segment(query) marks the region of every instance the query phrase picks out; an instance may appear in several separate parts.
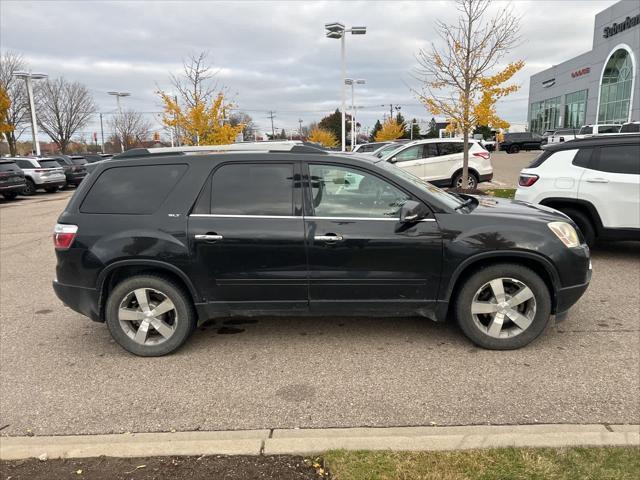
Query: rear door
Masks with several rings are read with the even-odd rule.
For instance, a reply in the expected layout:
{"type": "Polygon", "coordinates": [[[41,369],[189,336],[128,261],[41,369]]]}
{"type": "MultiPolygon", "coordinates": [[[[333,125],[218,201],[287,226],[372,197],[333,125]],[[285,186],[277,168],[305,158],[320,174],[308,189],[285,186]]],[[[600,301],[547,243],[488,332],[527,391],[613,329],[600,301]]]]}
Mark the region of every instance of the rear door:
{"type": "Polygon", "coordinates": [[[437,156],[431,156],[426,163],[426,176],[425,180],[430,181],[441,180],[450,178],[453,170],[457,164],[462,162],[462,158],[463,146],[462,142],[439,142],[431,147],[437,146],[438,153],[437,156]]]}
{"type": "Polygon", "coordinates": [[[442,258],[442,242],[437,223],[433,217],[417,223],[405,225],[399,223],[399,212],[402,205],[413,197],[398,186],[374,173],[364,169],[331,162],[309,163],[305,174],[305,231],[308,248],[310,305],[312,310],[319,311],[325,309],[338,311],[343,307],[368,313],[403,314],[434,306],[437,297],[442,258]]]}
{"type": "Polygon", "coordinates": [[[204,288],[207,301],[225,310],[242,310],[259,311],[285,309],[308,309],[307,268],[298,163],[290,161],[275,162],[261,161],[257,162],[229,162],[218,165],[206,183],[189,218],[188,231],[191,251],[198,274],[198,281],[204,288]]]}
{"type": "Polygon", "coordinates": [[[591,160],[590,166],[581,177],[578,197],[589,201],[596,207],[605,228],[640,228],[640,143],[631,143],[620,145],[604,146],[597,148],[591,160]]]}

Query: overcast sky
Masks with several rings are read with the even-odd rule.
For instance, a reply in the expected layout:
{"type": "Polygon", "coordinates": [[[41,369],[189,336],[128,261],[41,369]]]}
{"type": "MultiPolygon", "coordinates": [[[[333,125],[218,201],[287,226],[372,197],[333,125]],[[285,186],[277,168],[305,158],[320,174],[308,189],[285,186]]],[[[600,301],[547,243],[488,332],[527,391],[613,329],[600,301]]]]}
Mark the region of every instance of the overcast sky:
{"type": "MultiPolygon", "coordinates": [[[[347,25],[367,25],[367,35],[347,37],[347,71],[349,77],[366,79],[367,85],[357,87],[356,104],[364,107],[359,117],[362,124],[369,127],[389,109],[381,104],[401,104],[405,118],[427,119],[431,117],[410,92],[409,86],[418,86],[412,76],[415,66],[415,52],[437,40],[434,28],[435,20],[453,21],[457,13],[452,2],[441,0],[414,2],[352,1],[332,2],[260,2],[80,1],[34,1],[0,0],[0,49],[22,52],[33,71],[80,81],[90,89],[101,111],[106,113],[115,110],[115,99],[105,93],[110,90],[129,91],[132,96],[123,100],[126,106],[143,112],[156,112],[162,109],[154,92],[157,87],[169,89],[168,72],[180,72],[182,57],[207,50],[220,85],[227,86],[239,108],[248,112],[263,131],[270,129],[267,111],[276,111],[275,128],[297,129],[299,118],[305,122],[316,121],[340,104],[340,41],[325,38],[323,25],[336,20],[347,25]]],[[[510,123],[526,122],[529,75],[592,49],[594,14],[613,4],[615,0],[514,0],[512,5],[516,13],[522,16],[522,45],[515,49],[507,60],[524,59],[526,66],[515,79],[522,89],[501,102],[497,109],[510,123]]],[[[495,1],[494,9],[504,8],[507,3],[495,1]]],[[[100,128],[93,124],[85,129],[89,133],[100,128]]]]}

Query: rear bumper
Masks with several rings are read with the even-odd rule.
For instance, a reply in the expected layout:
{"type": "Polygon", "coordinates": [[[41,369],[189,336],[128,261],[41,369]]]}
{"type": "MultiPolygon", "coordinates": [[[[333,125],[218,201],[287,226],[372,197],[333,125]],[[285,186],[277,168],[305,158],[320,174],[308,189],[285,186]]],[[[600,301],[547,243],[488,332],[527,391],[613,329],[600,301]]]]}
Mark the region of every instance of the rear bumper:
{"type": "Polygon", "coordinates": [[[77,312],[88,317],[94,321],[102,321],[99,312],[99,296],[96,289],[75,286],[63,284],[54,279],[52,283],[54,291],[59,299],[68,307],[77,312]]]}
{"type": "Polygon", "coordinates": [[[86,176],[86,172],[82,172],[84,173],[79,173],[67,174],[66,177],[66,182],[70,184],[78,185],[86,176]]]}

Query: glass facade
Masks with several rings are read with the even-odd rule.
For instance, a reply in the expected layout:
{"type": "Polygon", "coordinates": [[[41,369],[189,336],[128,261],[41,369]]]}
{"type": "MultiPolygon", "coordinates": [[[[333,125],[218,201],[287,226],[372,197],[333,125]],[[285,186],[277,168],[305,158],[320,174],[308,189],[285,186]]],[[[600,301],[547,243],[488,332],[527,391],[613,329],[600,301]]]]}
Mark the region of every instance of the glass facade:
{"type": "Polygon", "coordinates": [[[564,128],[581,128],[585,123],[587,103],[587,89],[565,95],[564,118],[564,128]]]}
{"type": "Polygon", "coordinates": [[[604,71],[600,88],[600,95],[598,115],[598,123],[622,123],[628,121],[629,117],[633,70],[632,60],[627,50],[623,49],[617,49],[608,60],[604,71]]]}
{"type": "Polygon", "coordinates": [[[559,124],[561,104],[561,97],[560,96],[531,104],[530,127],[530,131],[534,133],[542,133],[546,130],[553,130],[561,126],[559,124]]]}

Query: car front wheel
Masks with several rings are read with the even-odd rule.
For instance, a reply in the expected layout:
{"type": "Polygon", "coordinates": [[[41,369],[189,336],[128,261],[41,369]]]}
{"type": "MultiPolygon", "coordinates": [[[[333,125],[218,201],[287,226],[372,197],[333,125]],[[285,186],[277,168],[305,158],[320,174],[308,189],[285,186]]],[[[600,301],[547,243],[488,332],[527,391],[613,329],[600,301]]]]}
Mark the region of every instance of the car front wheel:
{"type": "Polygon", "coordinates": [[[26,179],[26,184],[22,192],[23,195],[28,196],[34,195],[36,191],[36,187],[34,182],[30,179],[26,179]]]}
{"type": "Polygon", "coordinates": [[[179,348],[188,338],[194,329],[196,321],[196,317],[190,297],[185,290],[167,277],[152,275],[142,275],[128,278],[117,285],[110,294],[107,301],[105,312],[107,326],[114,340],[127,351],[139,356],[160,356],[168,354],[179,348]]]}
{"type": "Polygon", "coordinates": [[[477,345],[487,349],[502,350],[517,349],[530,343],[544,331],[550,319],[551,301],[549,290],[538,274],[528,268],[514,264],[501,264],[483,268],[472,275],[465,281],[460,290],[455,303],[455,313],[457,321],[466,336],[477,345]]]}
{"type": "Polygon", "coordinates": [[[519,153],[520,149],[517,145],[513,145],[509,148],[508,153],[515,154],[519,153]]]}

